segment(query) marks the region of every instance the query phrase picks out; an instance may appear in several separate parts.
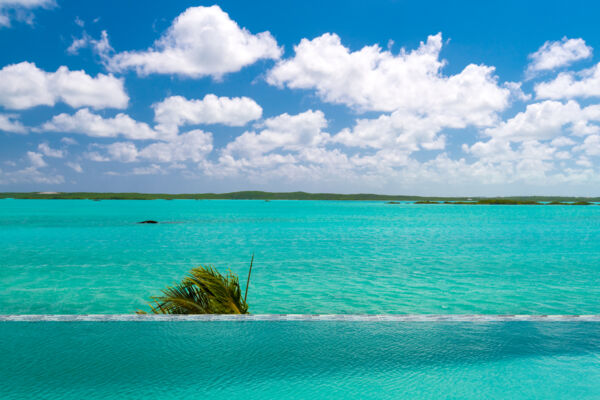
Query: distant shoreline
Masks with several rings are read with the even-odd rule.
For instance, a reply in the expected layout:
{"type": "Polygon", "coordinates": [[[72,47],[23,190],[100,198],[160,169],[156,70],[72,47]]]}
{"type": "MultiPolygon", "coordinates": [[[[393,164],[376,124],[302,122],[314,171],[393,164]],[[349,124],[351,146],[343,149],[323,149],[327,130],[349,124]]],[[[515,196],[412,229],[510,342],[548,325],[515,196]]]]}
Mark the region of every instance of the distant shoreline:
{"type": "Polygon", "coordinates": [[[586,203],[600,202],[600,197],[539,196],[474,197],[449,197],[398,195],[356,194],[314,193],[298,192],[273,192],[251,191],[239,191],[241,192],[218,193],[174,194],[144,193],[111,193],[89,192],[8,192],[0,193],[0,199],[42,199],[117,200],[174,200],[178,199],[199,200],[326,200],[349,201],[413,201],[422,204],[456,204],[467,204],[532,205],[548,203],[560,204],[565,203],[579,203],[576,205],[587,205],[586,203]]]}

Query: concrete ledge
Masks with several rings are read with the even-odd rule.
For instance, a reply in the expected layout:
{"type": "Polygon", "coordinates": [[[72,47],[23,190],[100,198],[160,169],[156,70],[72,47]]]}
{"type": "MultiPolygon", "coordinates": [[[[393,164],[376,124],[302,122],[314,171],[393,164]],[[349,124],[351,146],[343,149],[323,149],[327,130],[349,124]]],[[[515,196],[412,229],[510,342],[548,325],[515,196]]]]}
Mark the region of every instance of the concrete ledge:
{"type": "Polygon", "coordinates": [[[554,322],[600,322],[600,315],[503,315],[481,314],[452,314],[446,315],[424,314],[261,314],[239,315],[210,314],[202,315],[159,315],[149,314],[145,315],[129,314],[90,314],[86,315],[0,315],[0,322],[76,322],[81,321],[86,322],[137,321],[141,322],[170,321],[312,321],[344,321],[367,322],[385,321],[404,322],[488,322],[521,321],[554,322]]]}

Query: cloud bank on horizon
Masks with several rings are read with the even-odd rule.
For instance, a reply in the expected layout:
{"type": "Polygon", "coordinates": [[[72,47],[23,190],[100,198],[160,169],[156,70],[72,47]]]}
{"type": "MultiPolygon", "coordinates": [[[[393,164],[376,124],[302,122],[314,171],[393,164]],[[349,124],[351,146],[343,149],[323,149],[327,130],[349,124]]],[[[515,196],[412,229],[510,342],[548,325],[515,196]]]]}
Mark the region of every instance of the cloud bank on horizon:
{"type": "MultiPolygon", "coordinates": [[[[276,33],[247,28],[218,5],[190,7],[181,11],[164,31],[147,40],[147,48],[127,48],[111,43],[111,32],[101,27],[102,19],[95,22],[102,32],[95,38],[86,31],[85,22],[76,18],[82,33],[65,45],[65,55],[93,59],[92,72],[66,64],[48,68],[34,58],[0,66],[0,140],[6,144],[0,160],[0,190],[53,187],[63,190],[115,190],[108,179],[141,183],[137,190],[144,190],[144,177],[161,182],[177,182],[168,191],[190,192],[249,189],[436,194],[539,194],[598,195],[600,142],[600,63],[593,63],[593,48],[578,36],[546,41],[529,52],[519,80],[503,80],[495,66],[468,60],[462,68],[451,66],[441,54],[454,45],[442,32],[432,32],[415,46],[393,50],[393,43],[386,49],[375,43],[355,47],[340,34],[331,31],[300,39],[290,48],[278,42],[276,33]],[[163,83],[163,97],[146,99],[143,87],[153,79],[163,83]],[[176,91],[169,84],[203,82],[209,90],[181,93],[176,91]],[[276,92],[278,97],[289,95],[289,111],[260,101],[276,92]],[[245,80],[239,93],[230,88],[236,79],[245,80]]],[[[33,32],[37,27],[32,13],[38,8],[53,7],[49,14],[61,12],[61,2],[38,0],[0,0],[0,36],[10,31],[16,22],[27,22],[33,32]]]]}

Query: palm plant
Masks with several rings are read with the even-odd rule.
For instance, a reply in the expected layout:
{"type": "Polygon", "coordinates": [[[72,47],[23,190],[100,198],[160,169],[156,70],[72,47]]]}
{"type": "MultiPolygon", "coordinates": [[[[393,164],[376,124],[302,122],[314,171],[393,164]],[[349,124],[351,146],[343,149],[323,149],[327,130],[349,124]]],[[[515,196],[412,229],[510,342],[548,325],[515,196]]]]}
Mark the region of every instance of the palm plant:
{"type": "MultiPolygon", "coordinates": [[[[242,299],[238,276],[230,271],[226,275],[222,275],[212,266],[202,266],[193,268],[185,278],[180,283],[168,287],[162,291],[162,296],[153,297],[150,305],[152,313],[157,314],[248,314],[246,299],[253,261],[252,257],[245,295],[242,299]]],[[[145,315],[144,311],[137,312],[145,315]]]]}

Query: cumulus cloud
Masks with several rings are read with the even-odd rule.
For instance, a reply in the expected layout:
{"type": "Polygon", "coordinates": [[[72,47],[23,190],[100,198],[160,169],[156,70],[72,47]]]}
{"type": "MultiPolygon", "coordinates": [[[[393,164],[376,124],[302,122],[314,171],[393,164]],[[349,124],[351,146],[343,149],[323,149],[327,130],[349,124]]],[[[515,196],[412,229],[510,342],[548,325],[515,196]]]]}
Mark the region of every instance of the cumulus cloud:
{"type": "MultiPolygon", "coordinates": [[[[262,120],[263,109],[249,97],[219,97],[211,93],[197,100],[172,95],[153,105],[155,127],[125,115],[93,111],[91,104],[77,111],[57,115],[36,130],[79,134],[110,139],[91,145],[79,160],[127,163],[129,169],[109,173],[125,175],[157,175],[181,168],[182,177],[194,173],[194,168],[205,176],[239,179],[252,184],[288,185],[292,188],[324,187],[339,191],[343,181],[346,189],[413,192],[425,183],[441,188],[473,188],[480,194],[484,185],[505,185],[525,182],[529,185],[600,181],[595,169],[596,157],[600,156],[600,104],[577,103],[572,97],[593,96],[598,67],[580,72],[564,72],[552,81],[540,83],[534,87],[538,100],[503,120],[498,116],[514,101],[529,101],[531,96],[524,93],[519,82],[498,82],[493,67],[471,64],[453,75],[443,73],[445,61],[440,58],[442,34],[431,36],[416,49],[394,52],[371,45],[351,52],[335,34],[326,34],[312,40],[304,39],[295,47],[295,55],[279,62],[267,74],[268,83],[282,87],[313,90],[325,102],[345,105],[360,113],[365,112],[346,128],[328,134],[328,120],[321,110],[310,110],[297,114],[285,113],[262,120]],[[179,133],[185,127],[209,124],[243,127],[258,120],[229,142],[214,144],[211,132],[196,130],[179,133]],[[473,132],[479,133],[483,139],[472,139],[473,132]],[[462,153],[455,151],[462,144],[462,153]]],[[[202,49],[194,43],[184,49],[184,62],[179,67],[147,61],[154,58],[165,62],[171,54],[179,54],[185,28],[193,35],[200,29],[188,20],[190,10],[222,13],[240,32],[258,38],[242,29],[217,7],[199,8],[185,11],[150,51],[114,54],[106,34],[97,40],[84,36],[85,42],[72,44],[73,53],[85,46],[94,47],[108,65],[126,54],[140,56],[145,62],[118,68],[134,68],[141,74],[160,72],[192,76],[212,76],[217,78],[224,74],[208,69],[186,70],[185,58],[202,49]]],[[[50,157],[64,158],[72,139],[63,138],[60,150],[43,143],[27,154],[28,167],[12,172],[0,172],[0,182],[48,179],[50,157]]],[[[0,130],[5,126],[26,131],[14,114],[0,114],[0,130]]],[[[62,165],[80,174],[83,170],[79,162],[65,160],[62,165]]],[[[42,90],[36,97],[38,102],[68,102],[57,95],[46,101],[42,90]]],[[[545,54],[559,54],[550,43],[545,54]]],[[[537,66],[538,70],[560,68],[556,61],[553,68],[537,66]]],[[[69,154],[78,149],[69,147],[69,154]]]]}
{"type": "Polygon", "coordinates": [[[58,158],[62,158],[64,157],[66,153],[64,150],[56,149],[51,148],[48,143],[43,142],[38,145],[38,150],[44,155],[48,157],[58,158]]]}
{"type": "Polygon", "coordinates": [[[600,135],[591,135],[585,138],[582,144],[574,148],[574,150],[579,151],[583,151],[586,155],[591,156],[600,156],[600,135]]]}
{"type": "Polygon", "coordinates": [[[4,171],[0,169],[0,184],[20,184],[25,183],[48,184],[60,184],[65,182],[64,177],[59,174],[47,174],[41,171],[37,168],[33,166],[29,166],[15,171],[4,171]]]}
{"type": "Polygon", "coordinates": [[[153,105],[155,116],[154,118],[158,125],[156,128],[168,132],[177,132],[179,127],[184,125],[209,124],[221,124],[229,126],[241,126],[245,125],[250,121],[258,119],[262,116],[262,108],[253,100],[247,97],[238,97],[234,98],[222,97],[218,97],[213,94],[208,94],[202,99],[197,100],[193,99],[189,100],[181,96],[172,96],[167,98],[160,102],[153,105]]]}
{"type": "Polygon", "coordinates": [[[30,151],[27,151],[27,156],[32,166],[36,168],[42,168],[48,165],[47,164],[46,162],[45,162],[42,154],[30,151]]]}
{"type": "Polygon", "coordinates": [[[14,114],[0,114],[0,131],[10,132],[15,133],[26,133],[27,129],[18,119],[17,121],[18,116],[14,114]]]}
{"type": "Polygon", "coordinates": [[[135,175],[152,175],[163,174],[164,172],[160,166],[156,164],[152,164],[146,167],[137,167],[133,169],[132,174],[135,175]]]}
{"type": "Polygon", "coordinates": [[[445,76],[441,72],[445,62],[438,57],[443,44],[441,34],[431,36],[414,51],[403,50],[396,55],[389,51],[383,51],[378,45],[368,46],[353,52],[343,46],[339,37],[335,34],[328,33],[312,40],[304,39],[295,47],[295,57],[281,61],[268,72],[267,81],[273,85],[295,89],[314,89],[323,100],[332,103],[344,104],[360,111],[401,111],[419,114],[426,113],[461,119],[475,125],[491,125],[496,119],[496,113],[509,105],[510,89],[498,86],[493,67],[471,64],[455,75],[445,76]]]}
{"type": "Polygon", "coordinates": [[[321,130],[327,126],[327,122],[322,111],[309,110],[296,115],[283,114],[266,120],[258,126],[263,128],[260,132],[248,131],[239,136],[225,147],[224,154],[229,155],[252,156],[264,154],[276,149],[291,151],[298,151],[320,145],[329,140],[329,135],[321,130]]]}
{"type": "Polygon", "coordinates": [[[476,159],[471,163],[464,162],[460,166],[465,178],[485,184],[496,184],[505,185],[517,182],[525,182],[529,185],[555,185],[565,183],[598,181],[598,175],[590,168],[594,167],[585,156],[594,156],[599,128],[597,124],[600,120],[600,105],[591,105],[583,107],[573,100],[564,103],[550,100],[528,105],[524,111],[519,113],[494,127],[483,130],[483,134],[489,137],[488,141],[479,141],[471,145],[463,144],[463,151],[476,159]],[[577,152],[582,152],[578,157],[577,152]]]}
{"type": "Polygon", "coordinates": [[[334,136],[331,140],[351,147],[372,148],[379,149],[390,148],[412,152],[422,149],[432,150],[444,148],[445,141],[444,136],[437,136],[443,127],[462,128],[466,127],[466,121],[460,118],[452,118],[448,119],[441,115],[421,116],[401,111],[397,111],[389,115],[382,115],[375,119],[358,119],[353,127],[344,129],[334,136]]]}
{"type": "Polygon", "coordinates": [[[552,139],[562,134],[565,125],[572,124],[572,130],[577,134],[585,134],[585,127],[590,128],[589,121],[600,121],[600,106],[596,105],[592,105],[582,109],[577,102],[571,100],[565,103],[549,100],[528,105],[524,111],[493,128],[484,129],[484,133],[488,136],[514,141],[541,140],[545,140],[552,139]]]}
{"type": "Polygon", "coordinates": [[[203,167],[206,174],[212,176],[235,176],[242,175],[252,179],[262,176],[266,179],[275,177],[280,178],[287,176],[290,181],[301,179],[318,174],[322,177],[328,179],[325,174],[320,173],[325,169],[340,167],[338,161],[347,157],[338,150],[329,150],[324,147],[330,140],[330,135],[322,130],[327,127],[327,121],[322,111],[309,110],[300,114],[290,115],[286,113],[270,118],[255,126],[259,131],[247,131],[221,149],[217,163],[205,163],[203,167]]]}
{"type": "Polygon", "coordinates": [[[83,169],[81,165],[79,163],[75,162],[68,162],[67,161],[66,166],[74,170],[75,172],[79,173],[83,173],[83,169]]]}
{"type": "Polygon", "coordinates": [[[560,136],[552,140],[551,145],[555,147],[563,147],[572,146],[576,143],[571,139],[569,138],[564,136],[560,136]]]}
{"type": "Polygon", "coordinates": [[[177,136],[167,142],[156,142],[144,147],[140,149],[132,142],[116,142],[106,146],[105,145],[107,156],[102,156],[97,153],[91,153],[87,157],[94,161],[108,161],[110,160],[124,162],[149,161],[156,163],[197,162],[204,161],[206,157],[213,149],[212,133],[199,130],[193,130],[177,136]]]}
{"type": "Polygon", "coordinates": [[[40,130],[45,131],[52,131],[64,133],[76,133],[94,137],[102,137],[109,138],[121,136],[131,139],[139,139],[139,140],[159,138],[159,135],[145,123],[136,121],[126,114],[120,113],[111,118],[105,118],[100,115],[93,113],[88,109],[84,108],[71,115],[64,113],[55,116],[49,121],[45,123],[41,126],[40,130]]]}
{"type": "Polygon", "coordinates": [[[117,142],[106,146],[109,159],[121,162],[133,162],[137,160],[138,152],[136,147],[134,143],[128,142],[117,142]]]}
{"type": "Polygon", "coordinates": [[[167,142],[159,142],[151,144],[139,151],[139,157],[156,162],[165,163],[189,161],[198,162],[203,161],[213,148],[212,133],[200,130],[193,130],[182,134],[167,142]]]}
{"type": "MultiPolygon", "coordinates": [[[[444,120],[412,119],[416,116],[398,112],[372,119],[359,119],[352,129],[345,129],[332,136],[323,132],[327,122],[309,124],[310,140],[298,141],[294,134],[283,135],[271,126],[256,132],[246,132],[223,148],[216,162],[203,164],[204,174],[220,177],[242,177],[252,183],[276,182],[281,185],[323,185],[329,182],[339,188],[342,182],[353,182],[345,187],[380,188],[401,187],[419,189],[423,183],[439,185],[440,190],[471,187],[478,193],[494,185],[560,185],[566,183],[599,181],[588,158],[596,154],[600,135],[589,134],[581,141],[578,124],[584,123],[592,127],[600,120],[600,108],[594,105],[582,107],[573,101],[565,103],[548,101],[528,106],[526,110],[492,128],[481,130],[490,139],[461,146],[470,159],[452,157],[443,151],[447,133],[440,134],[438,127],[450,125],[444,120]],[[418,161],[421,157],[412,154],[422,150],[442,151],[427,161],[418,161]],[[360,147],[360,152],[335,147],[340,144],[352,147],[360,147]],[[577,156],[577,150],[585,156],[577,156]]],[[[286,121],[283,126],[290,127],[295,124],[286,121]]]]}
{"type": "Polygon", "coordinates": [[[527,68],[527,72],[530,76],[536,72],[547,70],[552,70],[569,65],[576,61],[588,58],[592,56],[592,48],[586,45],[585,41],[581,38],[573,39],[568,39],[565,37],[560,41],[547,41],[535,52],[529,55],[531,62],[527,68]]]}
{"type": "Polygon", "coordinates": [[[55,5],[55,0],[0,0],[0,27],[6,27],[10,25],[13,18],[19,21],[23,21],[30,24],[33,22],[33,14],[30,10],[37,8],[48,8],[55,5]]]}
{"type": "Polygon", "coordinates": [[[61,142],[68,146],[73,145],[77,145],[78,143],[77,141],[72,138],[68,137],[63,137],[61,140],[61,142]]]}
{"type": "Polygon", "coordinates": [[[594,66],[594,67],[577,72],[570,71],[561,73],[554,79],[548,82],[542,82],[535,85],[534,89],[538,99],[566,99],[578,97],[586,98],[589,97],[600,97],[600,63],[594,66]]]}
{"type": "MultiPolygon", "coordinates": [[[[57,184],[64,183],[64,177],[58,174],[46,173],[40,170],[48,166],[44,159],[44,155],[36,152],[28,151],[26,154],[26,158],[28,165],[20,169],[9,171],[0,170],[0,184],[32,183],[45,184],[57,184]]],[[[11,163],[11,165],[15,165],[17,163],[11,163]]]]}
{"type": "Polygon", "coordinates": [[[177,17],[164,35],[156,41],[152,47],[144,51],[128,51],[116,54],[108,61],[108,68],[113,71],[122,71],[134,68],[139,75],[157,74],[175,74],[188,77],[196,77],[211,76],[217,79],[228,73],[235,72],[261,59],[278,59],[282,52],[273,36],[268,32],[253,34],[233,21],[220,7],[215,5],[210,7],[191,7],[177,17]]]}
{"type": "Polygon", "coordinates": [[[107,63],[111,55],[114,51],[111,45],[110,45],[107,32],[103,30],[99,39],[94,39],[84,31],[81,38],[74,38],[72,43],[67,49],[68,54],[77,55],[82,48],[91,48],[100,58],[105,63],[107,63]]]}
{"type": "Polygon", "coordinates": [[[96,109],[109,108],[126,109],[129,99],[124,89],[124,81],[111,75],[99,74],[94,78],[83,71],[71,71],[63,65],[55,72],[46,72],[36,67],[35,63],[23,62],[3,67],[0,71],[0,106],[10,109],[25,109],[41,105],[52,106],[58,102],[63,102],[72,107],[79,107],[88,106],[96,109]]]}

